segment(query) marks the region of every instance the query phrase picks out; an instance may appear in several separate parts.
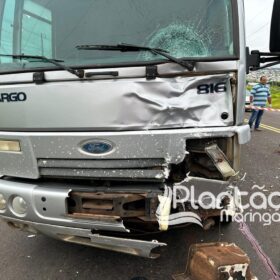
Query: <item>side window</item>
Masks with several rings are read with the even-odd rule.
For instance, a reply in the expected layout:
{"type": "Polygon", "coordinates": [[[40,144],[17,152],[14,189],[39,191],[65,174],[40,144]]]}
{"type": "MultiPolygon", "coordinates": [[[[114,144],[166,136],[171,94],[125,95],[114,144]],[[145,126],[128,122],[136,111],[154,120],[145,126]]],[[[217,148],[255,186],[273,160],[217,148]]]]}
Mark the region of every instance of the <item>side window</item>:
{"type": "MultiPolygon", "coordinates": [[[[15,4],[15,0],[4,0],[6,1],[1,1],[0,8],[0,17],[3,21],[0,21],[0,26],[1,30],[0,35],[0,53],[7,54],[12,54],[13,52],[13,36],[14,26],[15,4]]],[[[1,57],[1,63],[7,63],[12,62],[12,59],[7,57],[1,57]]]]}
{"type": "Polygon", "coordinates": [[[52,48],[52,14],[50,10],[30,0],[25,0],[24,3],[22,18],[22,25],[21,48],[21,53],[27,54],[38,55],[49,57],[53,57],[52,48]]]}

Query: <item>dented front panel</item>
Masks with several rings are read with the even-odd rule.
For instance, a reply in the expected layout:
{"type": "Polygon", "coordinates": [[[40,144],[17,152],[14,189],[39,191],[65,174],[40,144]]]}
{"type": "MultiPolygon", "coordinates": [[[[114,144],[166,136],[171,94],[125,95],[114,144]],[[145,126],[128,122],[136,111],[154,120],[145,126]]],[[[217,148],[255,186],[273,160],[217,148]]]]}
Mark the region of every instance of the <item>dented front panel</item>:
{"type": "Polygon", "coordinates": [[[219,75],[205,75],[190,77],[179,76],[172,78],[160,78],[150,81],[145,78],[129,77],[124,76],[116,79],[65,81],[53,81],[40,85],[29,83],[0,85],[0,92],[9,94],[13,93],[24,94],[25,98],[17,100],[6,98],[0,101],[0,130],[12,130],[67,131],[77,130],[106,131],[137,130],[147,130],[169,128],[207,127],[224,127],[232,125],[234,121],[233,108],[233,95],[230,84],[231,74],[221,74],[219,75]]]}

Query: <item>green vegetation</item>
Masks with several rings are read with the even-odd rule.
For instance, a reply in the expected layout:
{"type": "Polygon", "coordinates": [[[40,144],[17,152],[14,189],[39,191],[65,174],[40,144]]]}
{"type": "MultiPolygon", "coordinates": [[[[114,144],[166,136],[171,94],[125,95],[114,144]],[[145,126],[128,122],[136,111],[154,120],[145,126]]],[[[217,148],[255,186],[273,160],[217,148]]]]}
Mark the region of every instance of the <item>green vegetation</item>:
{"type": "Polygon", "coordinates": [[[280,109],[280,86],[271,86],[272,102],[272,104],[273,108],[278,109],[280,109]]]}
{"type": "MultiPolygon", "coordinates": [[[[280,109],[280,86],[278,85],[272,85],[270,89],[271,90],[272,100],[272,105],[274,109],[280,109]]],[[[250,90],[252,89],[252,86],[248,86],[247,89],[250,90]]]]}

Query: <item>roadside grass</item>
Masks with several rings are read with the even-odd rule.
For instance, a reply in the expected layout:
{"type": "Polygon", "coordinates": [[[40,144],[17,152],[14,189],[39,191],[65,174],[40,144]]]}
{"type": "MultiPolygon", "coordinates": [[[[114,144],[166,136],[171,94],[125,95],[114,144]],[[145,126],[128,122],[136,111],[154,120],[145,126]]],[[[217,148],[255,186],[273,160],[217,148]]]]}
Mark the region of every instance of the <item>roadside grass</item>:
{"type": "Polygon", "coordinates": [[[276,86],[272,86],[271,89],[272,100],[272,104],[273,108],[278,109],[280,109],[280,87],[276,86]]]}
{"type": "MultiPolygon", "coordinates": [[[[280,87],[278,86],[271,86],[270,89],[272,97],[272,105],[274,109],[280,109],[280,87]]],[[[247,89],[250,90],[253,88],[250,86],[248,86],[247,89]]]]}

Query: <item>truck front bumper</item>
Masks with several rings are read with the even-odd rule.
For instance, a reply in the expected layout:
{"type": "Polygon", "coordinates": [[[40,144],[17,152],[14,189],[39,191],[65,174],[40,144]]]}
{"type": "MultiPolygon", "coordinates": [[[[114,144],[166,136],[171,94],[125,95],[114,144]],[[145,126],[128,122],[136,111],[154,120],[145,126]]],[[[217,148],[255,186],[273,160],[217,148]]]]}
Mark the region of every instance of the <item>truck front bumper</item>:
{"type": "MultiPolygon", "coordinates": [[[[11,226],[18,229],[34,233],[42,233],[51,237],[68,242],[74,243],[121,252],[151,258],[155,258],[159,255],[151,253],[155,247],[166,246],[166,244],[155,241],[145,241],[126,238],[112,237],[113,232],[129,236],[130,229],[124,223],[122,218],[98,216],[86,218],[72,217],[68,214],[67,207],[67,200],[71,192],[79,191],[90,192],[98,192],[93,188],[89,187],[87,188],[73,185],[42,183],[34,184],[33,181],[21,181],[14,179],[5,178],[0,181],[0,188],[1,204],[0,217],[11,226]],[[13,200],[17,197],[23,199],[26,206],[26,212],[19,214],[14,207],[13,200]],[[112,233],[105,237],[104,232],[112,233]],[[2,207],[5,203],[6,207],[2,207]]],[[[194,201],[198,201],[200,194],[204,192],[211,191],[215,196],[228,190],[228,183],[209,180],[199,180],[190,178],[188,184],[196,186],[194,201]]],[[[124,193],[131,192],[134,194],[147,193],[153,194],[153,197],[163,195],[163,191],[164,183],[161,186],[157,185],[144,185],[132,190],[123,187],[119,190],[124,193]]],[[[117,192],[111,188],[108,192],[117,192]]]]}
{"type": "Polygon", "coordinates": [[[126,238],[120,238],[102,235],[95,232],[111,232],[128,233],[131,231],[126,228],[121,219],[109,219],[104,217],[104,219],[80,219],[72,218],[67,215],[67,205],[66,201],[71,191],[76,189],[69,186],[65,186],[48,184],[49,185],[41,184],[39,185],[25,182],[0,180],[0,194],[2,198],[1,206],[5,200],[6,208],[0,211],[0,217],[10,226],[25,231],[37,234],[42,233],[51,237],[68,242],[116,251],[149,258],[155,258],[160,256],[151,252],[155,247],[166,246],[166,244],[155,241],[145,241],[126,238]],[[17,196],[24,200],[26,206],[26,213],[20,215],[14,208],[13,201],[17,196]]]}
{"type": "Polygon", "coordinates": [[[54,225],[37,223],[8,218],[9,219],[4,218],[4,221],[8,223],[9,226],[25,231],[36,234],[38,233],[42,233],[53,238],[61,240],[66,242],[89,246],[97,248],[119,252],[138,256],[148,258],[154,259],[160,256],[160,255],[152,252],[152,250],[158,247],[165,246],[168,244],[158,242],[157,240],[148,241],[138,240],[126,238],[121,238],[91,233],[93,232],[89,229],[83,228],[66,227],[54,225]]]}

